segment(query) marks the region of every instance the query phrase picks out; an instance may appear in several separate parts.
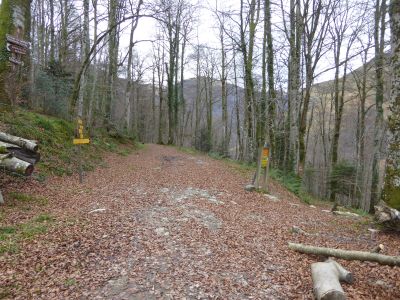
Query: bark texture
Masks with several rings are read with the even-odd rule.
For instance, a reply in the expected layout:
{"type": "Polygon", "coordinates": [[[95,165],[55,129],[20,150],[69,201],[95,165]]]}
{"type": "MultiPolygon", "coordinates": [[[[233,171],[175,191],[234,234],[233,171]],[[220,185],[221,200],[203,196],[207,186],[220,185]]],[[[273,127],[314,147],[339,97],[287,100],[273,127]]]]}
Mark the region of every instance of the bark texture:
{"type": "Polygon", "coordinates": [[[400,209],[400,0],[392,0],[389,10],[392,35],[392,58],[391,62],[392,70],[392,78],[391,101],[390,107],[391,115],[389,118],[389,129],[391,133],[391,138],[389,143],[388,156],[387,160],[385,182],[382,194],[382,199],[395,209],[400,209]]]}

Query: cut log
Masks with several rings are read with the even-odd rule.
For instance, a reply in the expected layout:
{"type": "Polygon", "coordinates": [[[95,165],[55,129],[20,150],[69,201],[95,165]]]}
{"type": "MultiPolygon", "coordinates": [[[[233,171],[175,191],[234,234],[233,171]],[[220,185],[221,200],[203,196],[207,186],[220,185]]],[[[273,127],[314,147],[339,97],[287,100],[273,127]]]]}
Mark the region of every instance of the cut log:
{"type": "Polygon", "coordinates": [[[0,191],[0,204],[4,204],[4,200],[3,197],[1,190],[0,191]]]}
{"type": "Polygon", "coordinates": [[[378,245],[371,250],[372,253],[379,253],[384,250],[384,245],[382,244],[380,244],[378,245]]]}
{"type": "Polygon", "coordinates": [[[10,155],[7,157],[3,155],[0,159],[0,168],[5,168],[6,170],[26,176],[30,176],[32,173],[34,168],[33,165],[25,161],[19,159],[15,157],[11,157],[10,155]]]}
{"type": "Polygon", "coordinates": [[[9,143],[14,144],[25,149],[35,152],[38,150],[38,144],[34,141],[26,139],[11,135],[8,134],[0,131],[0,139],[1,141],[9,143]]]}
{"type": "Polygon", "coordinates": [[[357,217],[357,218],[361,217],[361,216],[355,213],[347,212],[345,212],[336,210],[331,212],[335,215],[338,215],[352,217],[357,217]]]}
{"type": "Polygon", "coordinates": [[[383,265],[400,266],[400,256],[389,256],[376,253],[367,252],[361,251],[353,251],[322,247],[317,247],[294,243],[289,243],[289,248],[295,251],[307,254],[320,255],[320,256],[341,258],[347,260],[355,260],[376,262],[383,265]]]}
{"type": "Polygon", "coordinates": [[[385,227],[393,230],[400,231],[400,212],[397,210],[388,206],[385,202],[381,201],[378,205],[374,206],[375,210],[375,218],[377,222],[381,224],[385,227]]]}
{"type": "Polygon", "coordinates": [[[344,281],[348,283],[352,283],[354,279],[352,274],[332,259],[328,259],[327,261],[323,262],[314,263],[311,265],[311,269],[314,288],[314,293],[317,300],[341,300],[346,298],[343,288],[341,286],[340,281],[344,281]]]}
{"type": "Polygon", "coordinates": [[[248,185],[246,185],[245,188],[246,191],[251,191],[249,192],[255,191],[256,187],[254,185],[250,184],[248,185]]]}
{"type": "Polygon", "coordinates": [[[40,160],[40,153],[31,151],[23,148],[16,145],[0,141],[0,148],[12,154],[13,156],[30,163],[35,164],[39,162],[40,160]]]}

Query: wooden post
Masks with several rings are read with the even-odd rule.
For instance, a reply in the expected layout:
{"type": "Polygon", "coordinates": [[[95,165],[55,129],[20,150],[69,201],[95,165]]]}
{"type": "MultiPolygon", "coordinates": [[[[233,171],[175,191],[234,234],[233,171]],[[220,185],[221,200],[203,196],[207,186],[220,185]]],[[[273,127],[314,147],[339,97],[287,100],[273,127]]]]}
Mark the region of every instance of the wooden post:
{"type": "Polygon", "coordinates": [[[262,166],[264,170],[262,184],[262,188],[266,193],[268,190],[267,184],[268,180],[269,167],[270,155],[270,151],[268,143],[265,143],[262,152],[263,152],[262,157],[262,166]]]}
{"type": "Polygon", "coordinates": [[[83,181],[83,173],[82,158],[81,145],[77,145],[78,147],[78,158],[79,170],[78,168],[79,176],[79,181],[82,185],[83,181]]]}
{"type": "Polygon", "coordinates": [[[85,139],[83,135],[83,130],[84,128],[82,120],[79,117],[77,120],[77,134],[75,134],[79,137],[73,140],[73,144],[74,144],[78,146],[77,150],[78,162],[79,182],[83,184],[83,173],[82,156],[81,145],[83,144],[87,144],[91,141],[87,138],[85,139]]]}
{"type": "Polygon", "coordinates": [[[262,151],[262,147],[260,146],[258,150],[257,167],[253,180],[253,185],[255,185],[256,189],[258,189],[260,188],[260,184],[261,169],[262,151]]]}

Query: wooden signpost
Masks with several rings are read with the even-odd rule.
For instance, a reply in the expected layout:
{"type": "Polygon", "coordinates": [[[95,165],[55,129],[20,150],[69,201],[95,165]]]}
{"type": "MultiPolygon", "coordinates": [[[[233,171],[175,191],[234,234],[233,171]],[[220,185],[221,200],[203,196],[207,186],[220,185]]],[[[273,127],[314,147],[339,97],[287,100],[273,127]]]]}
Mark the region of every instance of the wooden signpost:
{"type": "Polygon", "coordinates": [[[267,183],[269,167],[270,151],[268,143],[265,143],[264,146],[259,148],[258,154],[258,158],[257,169],[254,175],[252,184],[256,186],[253,187],[257,189],[261,189],[266,192],[267,192],[267,183]],[[260,185],[260,182],[261,174],[263,171],[263,175],[262,180],[260,185]]]}
{"type": "Polygon", "coordinates": [[[19,39],[15,37],[8,34],[6,36],[7,46],[6,44],[7,51],[11,52],[11,56],[9,57],[9,61],[14,65],[16,65],[23,66],[24,64],[22,60],[22,56],[27,54],[28,51],[30,47],[30,43],[19,39]]]}
{"type": "Polygon", "coordinates": [[[79,173],[79,179],[80,183],[83,183],[83,171],[82,160],[81,149],[81,145],[90,143],[90,139],[88,138],[84,138],[83,132],[84,128],[82,120],[79,117],[77,120],[77,132],[78,137],[73,139],[73,144],[78,146],[78,153],[79,173]]]}
{"type": "Polygon", "coordinates": [[[261,167],[262,167],[264,171],[263,176],[262,185],[262,189],[265,191],[267,191],[267,183],[269,168],[270,151],[268,143],[265,143],[262,152],[261,167]]]}

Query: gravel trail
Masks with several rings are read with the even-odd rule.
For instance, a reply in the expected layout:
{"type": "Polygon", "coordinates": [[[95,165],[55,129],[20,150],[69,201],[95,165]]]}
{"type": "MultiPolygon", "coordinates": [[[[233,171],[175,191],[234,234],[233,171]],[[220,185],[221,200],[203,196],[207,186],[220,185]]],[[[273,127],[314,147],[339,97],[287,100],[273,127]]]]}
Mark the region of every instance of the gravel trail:
{"type": "MultiPolygon", "coordinates": [[[[24,222],[44,211],[55,218],[47,232],[33,239],[22,241],[19,252],[0,255],[0,297],[19,299],[312,299],[312,285],[309,265],[319,258],[291,252],[286,246],[289,241],[339,248],[370,251],[376,244],[383,243],[387,254],[399,256],[400,236],[386,233],[371,234],[364,219],[353,219],[322,212],[329,206],[319,205],[313,207],[306,205],[274,182],[270,184],[270,196],[254,192],[246,192],[243,188],[252,176],[232,164],[202,155],[182,152],[170,146],[146,145],[145,149],[126,156],[110,155],[104,160],[108,166],[87,174],[84,185],[79,185],[76,176],[50,179],[46,184],[29,183],[22,190],[49,198],[48,206],[34,206],[23,212],[7,207],[2,208],[3,224],[24,222]],[[291,231],[292,226],[297,226],[310,234],[296,234],[291,231]]],[[[351,285],[343,285],[350,299],[400,299],[400,269],[383,266],[374,263],[338,261],[355,274],[356,282],[351,285]]],[[[17,187],[9,186],[10,191],[17,187]]]]}

